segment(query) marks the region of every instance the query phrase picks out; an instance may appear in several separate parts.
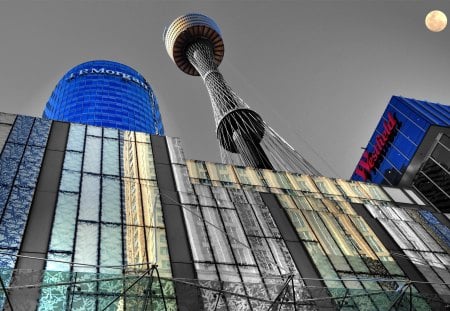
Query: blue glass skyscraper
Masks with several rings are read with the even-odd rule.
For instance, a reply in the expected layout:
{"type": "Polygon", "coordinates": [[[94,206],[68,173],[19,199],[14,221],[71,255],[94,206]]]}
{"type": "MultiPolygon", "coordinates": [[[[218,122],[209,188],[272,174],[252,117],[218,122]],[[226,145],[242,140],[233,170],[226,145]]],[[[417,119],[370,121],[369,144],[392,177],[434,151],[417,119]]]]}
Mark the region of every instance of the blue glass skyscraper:
{"type": "Polygon", "coordinates": [[[48,119],[86,124],[91,125],[163,135],[164,131],[157,101],[151,87],[144,77],[135,70],[125,65],[116,62],[101,60],[95,60],[78,65],[66,73],[59,82],[48,101],[42,116],[48,119]]]}

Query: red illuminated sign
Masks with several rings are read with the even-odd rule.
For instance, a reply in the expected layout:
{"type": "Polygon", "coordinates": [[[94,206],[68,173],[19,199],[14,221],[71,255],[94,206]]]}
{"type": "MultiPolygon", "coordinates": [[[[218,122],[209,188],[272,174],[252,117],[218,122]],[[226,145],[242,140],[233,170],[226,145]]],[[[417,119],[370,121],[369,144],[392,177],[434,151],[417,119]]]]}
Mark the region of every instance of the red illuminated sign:
{"type": "Polygon", "coordinates": [[[370,174],[370,173],[375,167],[380,158],[381,153],[382,154],[386,147],[387,142],[395,135],[395,128],[398,122],[392,114],[388,111],[388,122],[384,121],[383,126],[384,128],[381,134],[376,136],[375,141],[375,146],[373,152],[368,152],[367,150],[363,153],[362,157],[357,166],[354,173],[360,176],[365,182],[370,174]]]}

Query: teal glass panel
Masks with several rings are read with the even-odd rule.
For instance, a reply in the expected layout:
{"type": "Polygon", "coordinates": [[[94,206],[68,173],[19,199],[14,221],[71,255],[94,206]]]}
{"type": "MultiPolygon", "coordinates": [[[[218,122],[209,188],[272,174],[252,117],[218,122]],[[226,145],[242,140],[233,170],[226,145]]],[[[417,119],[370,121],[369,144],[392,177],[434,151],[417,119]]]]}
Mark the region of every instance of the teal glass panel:
{"type": "Polygon", "coordinates": [[[101,150],[101,138],[93,137],[86,137],[86,147],[84,157],[84,164],[83,171],[93,173],[100,174],[101,150]]]}
{"type": "Polygon", "coordinates": [[[121,189],[120,180],[117,178],[107,177],[103,177],[102,182],[102,203],[101,220],[105,222],[120,223],[121,221],[121,189]]]}
{"type": "Polygon", "coordinates": [[[101,238],[100,243],[101,247],[100,254],[100,265],[105,266],[115,266],[117,267],[101,268],[99,273],[117,274],[121,273],[122,259],[123,255],[122,250],[122,229],[120,225],[101,225],[101,238]]]}
{"type": "Polygon", "coordinates": [[[97,265],[98,240],[98,225],[96,224],[87,223],[79,222],[78,227],[76,238],[75,252],[74,261],[77,264],[84,264],[82,265],[74,265],[74,271],[81,272],[96,272],[95,265],[97,265]]]}
{"type": "Polygon", "coordinates": [[[78,204],[78,194],[59,192],[58,198],[52,230],[50,246],[50,250],[65,251],[72,251],[73,247],[73,242],[75,230],[76,217],[78,204]]]}
{"type": "Polygon", "coordinates": [[[320,246],[317,242],[304,242],[305,247],[307,248],[308,252],[312,259],[319,272],[324,279],[326,286],[330,288],[333,295],[333,288],[343,288],[342,282],[335,280],[339,278],[336,272],[325,254],[320,246]]]}
{"type": "Polygon", "coordinates": [[[99,220],[99,212],[100,196],[99,198],[100,190],[100,177],[95,175],[83,174],[82,187],[81,186],[80,204],[79,219],[84,220],[96,221],[97,223],[99,220]]]}
{"type": "Polygon", "coordinates": [[[83,152],[84,148],[85,130],[86,126],[84,125],[77,124],[71,123],[70,126],[67,144],[67,150],[71,150],[83,152]]]}
{"type": "Polygon", "coordinates": [[[119,140],[109,139],[104,138],[103,141],[102,168],[103,174],[119,176],[119,140]]]}
{"type": "Polygon", "coordinates": [[[63,169],[75,171],[77,171],[77,172],[81,171],[82,155],[80,152],[66,151],[64,159],[64,162],[63,169]]]}
{"type": "Polygon", "coordinates": [[[40,311],[66,310],[67,304],[67,283],[71,281],[71,276],[68,272],[54,271],[45,271],[43,276],[42,285],[39,302],[38,309],[40,311]],[[52,285],[54,284],[64,284],[62,285],[52,285]]]}
{"type": "Polygon", "coordinates": [[[79,192],[80,184],[80,172],[76,172],[64,170],[63,169],[60,184],[60,190],[62,191],[79,192]]]}

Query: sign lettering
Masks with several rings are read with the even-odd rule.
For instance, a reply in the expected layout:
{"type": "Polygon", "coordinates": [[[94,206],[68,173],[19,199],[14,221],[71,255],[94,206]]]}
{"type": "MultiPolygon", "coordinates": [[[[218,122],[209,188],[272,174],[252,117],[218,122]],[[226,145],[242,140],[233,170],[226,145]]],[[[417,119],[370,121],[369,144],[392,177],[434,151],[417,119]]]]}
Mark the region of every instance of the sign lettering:
{"type": "Polygon", "coordinates": [[[370,175],[370,172],[374,169],[380,159],[383,152],[386,148],[387,142],[393,137],[395,133],[395,129],[398,122],[394,116],[388,111],[388,121],[383,121],[383,132],[375,137],[375,144],[373,152],[369,152],[365,150],[360,161],[357,166],[354,173],[362,178],[365,182],[370,175]]]}

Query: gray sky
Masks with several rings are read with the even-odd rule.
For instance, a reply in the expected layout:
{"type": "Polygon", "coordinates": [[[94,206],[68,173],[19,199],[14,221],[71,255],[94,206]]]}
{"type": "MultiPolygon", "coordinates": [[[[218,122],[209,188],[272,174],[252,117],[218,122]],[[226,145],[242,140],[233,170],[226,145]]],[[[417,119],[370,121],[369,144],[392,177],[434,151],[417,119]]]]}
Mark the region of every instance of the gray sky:
{"type": "Polygon", "coordinates": [[[181,137],[187,158],[218,161],[219,155],[209,98],[200,78],[185,75],[172,63],[165,50],[162,40],[163,29],[176,17],[188,12],[200,12],[213,18],[221,28],[225,45],[225,58],[220,68],[231,87],[281,135],[326,176],[349,178],[378,121],[392,94],[450,104],[450,27],[440,33],[430,33],[424,26],[425,15],[432,9],[439,9],[450,15],[450,1],[248,1],[34,1],[2,0],[0,4],[0,111],[39,116],[55,85],[65,72],[79,63],[94,59],[110,59],[129,65],[145,75],[157,95],[167,135],[181,137]]]}

